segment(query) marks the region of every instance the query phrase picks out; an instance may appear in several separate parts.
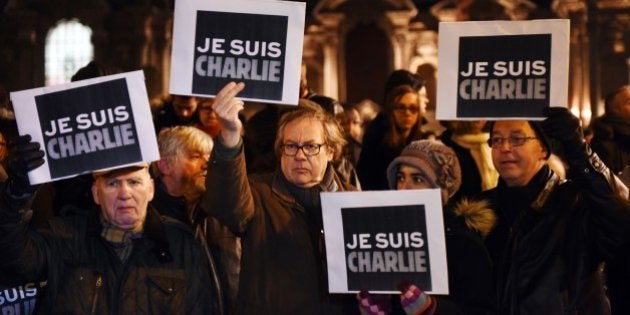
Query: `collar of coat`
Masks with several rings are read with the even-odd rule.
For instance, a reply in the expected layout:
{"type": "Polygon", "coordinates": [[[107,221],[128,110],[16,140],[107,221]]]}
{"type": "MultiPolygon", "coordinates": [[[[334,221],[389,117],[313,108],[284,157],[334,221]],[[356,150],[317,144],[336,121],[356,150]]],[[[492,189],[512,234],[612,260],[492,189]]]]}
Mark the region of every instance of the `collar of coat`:
{"type": "MultiPolygon", "coordinates": [[[[151,250],[156,257],[160,262],[165,263],[172,261],[173,259],[169,249],[169,243],[166,237],[165,227],[160,215],[151,206],[147,210],[147,215],[144,222],[142,238],[152,240],[152,245],[151,250]]],[[[88,234],[91,236],[100,238],[103,229],[103,225],[100,221],[100,209],[89,212],[88,223],[88,234]]]]}
{"type": "MultiPolygon", "coordinates": [[[[293,209],[296,211],[305,211],[303,207],[297,203],[296,199],[291,194],[287,186],[289,184],[283,177],[282,171],[278,168],[272,175],[271,182],[271,193],[283,203],[286,205],[286,209],[293,209]]],[[[331,164],[328,164],[326,172],[327,172],[326,180],[323,180],[320,184],[321,191],[329,192],[340,191],[353,191],[357,189],[349,184],[343,182],[336,173],[331,164]]],[[[269,217],[274,230],[275,231],[283,231],[289,222],[290,222],[292,214],[284,209],[278,209],[274,208],[266,210],[273,213],[269,217]]]]}

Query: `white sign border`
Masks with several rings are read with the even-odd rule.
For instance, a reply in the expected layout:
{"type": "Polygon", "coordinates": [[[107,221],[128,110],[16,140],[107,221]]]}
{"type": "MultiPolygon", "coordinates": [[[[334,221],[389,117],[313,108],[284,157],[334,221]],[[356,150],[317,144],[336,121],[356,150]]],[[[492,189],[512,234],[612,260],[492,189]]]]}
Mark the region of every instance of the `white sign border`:
{"type": "Polygon", "coordinates": [[[550,92],[550,98],[549,102],[551,107],[568,107],[569,44],[570,38],[570,19],[545,19],[543,20],[513,21],[477,21],[455,22],[443,22],[439,23],[438,74],[436,119],[441,120],[541,120],[545,117],[457,117],[457,94],[451,85],[457,82],[459,65],[455,63],[459,61],[459,37],[475,36],[523,35],[530,34],[551,34],[551,51],[550,82],[556,85],[550,92]],[[557,50],[566,48],[567,55],[561,56],[557,50]],[[454,63],[448,66],[439,66],[446,61],[454,63]]]}
{"type": "Polygon", "coordinates": [[[198,10],[218,12],[227,12],[257,14],[280,15],[288,17],[288,24],[284,65],[283,95],[280,101],[267,99],[247,98],[239,97],[243,100],[258,102],[291,105],[297,105],[299,97],[299,81],[301,68],[306,4],[301,2],[270,0],[212,0],[208,1],[188,0],[177,0],[175,4],[173,35],[172,56],[178,55],[182,58],[171,58],[170,82],[169,91],[172,94],[208,97],[209,95],[192,93],[193,66],[195,32],[187,32],[186,30],[196,30],[196,14],[198,10]]]}
{"type": "MultiPolygon", "coordinates": [[[[135,126],[138,132],[137,136],[141,147],[142,161],[149,162],[159,159],[159,155],[151,112],[146,89],[144,75],[142,70],[135,71],[83,80],[70,83],[11,92],[10,97],[14,105],[14,110],[18,127],[19,135],[30,134],[33,142],[38,142],[42,150],[46,152],[43,135],[35,101],[36,96],[48,94],[120,79],[126,79],[135,126]]],[[[43,166],[37,168],[29,173],[29,180],[32,184],[36,184],[73,177],[81,174],[76,174],[52,179],[46,154],[44,158],[45,162],[43,166]]],[[[131,163],[117,167],[136,164],[131,163]]]]}
{"type": "MultiPolygon", "coordinates": [[[[321,200],[327,258],[329,289],[329,293],[355,293],[359,291],[348,291],[343,233],[343,224],[341,216],[341,208],[361,207],[396,206],[419,204],[425,206],[427,229],[427,234],[444,240],[444,225],[440,189],[423,189],[420,190],[357,191],[353,192],[324,192],[320,194],[321,200]],[[340,232],[335,235],[330,231],[340,232]]],[[[446,244],[427,239],[431,269],[432,291],[425,291],[430,294],[449,294],[448,273],[446,257],[446,244]]],[[[371,293],[388,294],[400,294],[400,291],[370,291],[371,293]]]]}

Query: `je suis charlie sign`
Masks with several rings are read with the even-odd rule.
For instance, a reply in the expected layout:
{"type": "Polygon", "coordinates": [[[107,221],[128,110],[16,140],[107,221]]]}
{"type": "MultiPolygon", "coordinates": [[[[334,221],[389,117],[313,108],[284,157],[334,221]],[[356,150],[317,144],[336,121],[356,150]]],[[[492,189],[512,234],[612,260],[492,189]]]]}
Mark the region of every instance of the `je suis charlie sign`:
{"type": "Polygon", "coordinates": [[[160,159],[142,71],[136,71],[74,82],[69,84],[38,88],[11,93],[19,134],[30,134],[34,142],[38,142],[45,153],[45,164],[29,173],[30,183],[37,184],[64,178],[92,171],[160,159]]]}
{"type": "Polygon", "coordinates": [[[246,88],[238,96],[243,99],[270,103],[297,104],[299,88],[304,26],[305,4],[300,2],[261,0],[257,1],[247,0],[212,0],[208,1],[188,0],[177,0],[175,8],[173,46],[171,64],[170,90],[171,94],[214,96],[226,84],[233,81],[246,83],[246,88]]]}
{"type": "Polygon", "coordinates": [[[328,271],[329,291],[333,293],[346,293],[367,290],[376,293],[400,293],[396,287],[403,279],[419,285],[424,291],[434,294],[448,294],[448,277],[440,189],[427,189],[425,190],[410,190],[367,192],[338,192],[321,194],[328,271]]]}
{"type": "Polygon", "coordinates": [[[542,112],[545,107],[566,107],[568,90],[569,30],[569,20],[550,20],[457,22],[440,22],[439,31],[437,119],[442,120],[511,119],[539,119],[543,117],[542,112]]]}

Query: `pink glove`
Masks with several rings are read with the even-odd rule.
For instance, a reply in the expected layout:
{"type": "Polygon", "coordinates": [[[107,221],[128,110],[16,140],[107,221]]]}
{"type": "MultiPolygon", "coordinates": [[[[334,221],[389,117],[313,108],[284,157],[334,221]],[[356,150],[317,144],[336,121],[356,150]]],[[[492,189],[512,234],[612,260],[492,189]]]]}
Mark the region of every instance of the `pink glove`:
{"type": "Polygon", "coordinates": [[[429,295],[424,293],[419,287],[406,281],[402,281],[399,287],[402,293],[400,298],[402,307],[408,315],[433,315],[437,306],[437,301],[429,295]]]}
{"type": "Polygon", "coordinates": [[[391,310],[391,302],[390,295],[376,294],[371,294],[367,291],[360,291],[357,295],[357,299],[359,302],[359,308],[361,315],[385,315],[390,314],[391,310]]]}

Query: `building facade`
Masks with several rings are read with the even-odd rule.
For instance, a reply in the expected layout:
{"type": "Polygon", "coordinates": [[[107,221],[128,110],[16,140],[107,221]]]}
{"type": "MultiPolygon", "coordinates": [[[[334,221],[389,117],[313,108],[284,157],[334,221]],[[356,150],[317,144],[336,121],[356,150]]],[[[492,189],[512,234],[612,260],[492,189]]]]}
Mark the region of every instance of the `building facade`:
{"type": "MultiPolygon", "coordinates": [[[[303,58],[310,87],[318,93],[336,98],[345,103],[355,103],[368,98],[380,104],[385,79],[389,72],[401,68],[420,73],[426,79],[431,101],[429,109],[434,108],[437,67],[438,26],[441,21],[506,19],[521,20],[545,18],[563,18],[571,20],[569,89],[568,102],[572,111],[588,123],[591,118],[602,114],[604,96],[619,86],[630,83],[630,0],[553,0],[544,6],[528,0],[497,0],[491,8],[480,6],[481,0],[456,0],[428,1],[394,0],[320,0],[307,2],[307,11],[303,58]]],[[[149,96],[153,98],[167,93],[170,74],[170,62],[173,10],[173,0],[9,0],[0,2],[0,83],[9,91],[45,86],[45,52],[48,33],[61,21],[75,20],[92,29],[91,42],[94,48],[93,60],[113,66],[125,71],[144,69],[149,96]]]]}

